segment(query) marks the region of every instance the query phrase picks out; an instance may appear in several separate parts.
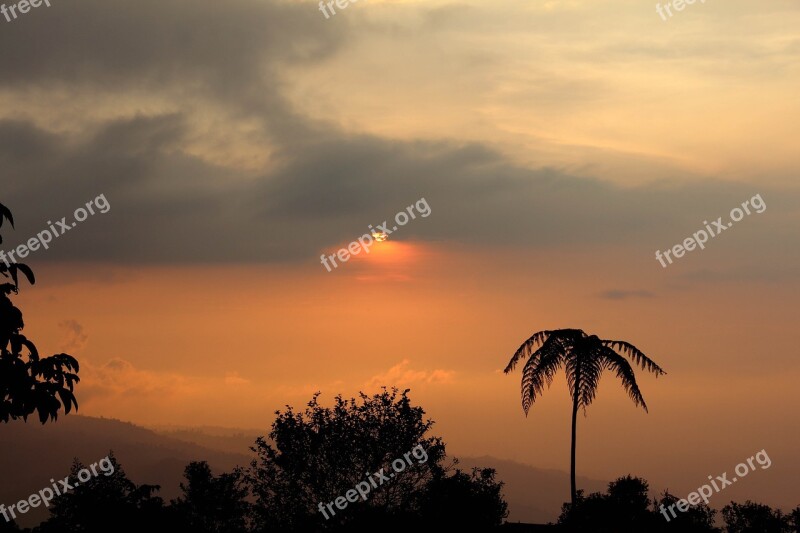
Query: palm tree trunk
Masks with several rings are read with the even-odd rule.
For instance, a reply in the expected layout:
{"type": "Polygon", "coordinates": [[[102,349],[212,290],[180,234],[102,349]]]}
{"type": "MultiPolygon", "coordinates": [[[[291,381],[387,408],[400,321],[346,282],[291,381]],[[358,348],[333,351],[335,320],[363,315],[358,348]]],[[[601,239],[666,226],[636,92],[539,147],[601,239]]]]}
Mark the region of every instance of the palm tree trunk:
{"type": "Polygon", "coordinates": [[[577,497],[576,482],[576,426],[578,407],[578,403],[577,386],[573,400],[572,423],[571,454],[571,496],[572,510],[574,511],[576,504],[577,497]]]}
{"type": "Polygon", "coordinates": [[[577,415],[579,404],[579,394],[581,383],[581,367],[579,359],[576,365],[573,398],[572,425],[571,450],[571,508],[574,513],[577,502],[576,475],[576,429],[577,415]]]}

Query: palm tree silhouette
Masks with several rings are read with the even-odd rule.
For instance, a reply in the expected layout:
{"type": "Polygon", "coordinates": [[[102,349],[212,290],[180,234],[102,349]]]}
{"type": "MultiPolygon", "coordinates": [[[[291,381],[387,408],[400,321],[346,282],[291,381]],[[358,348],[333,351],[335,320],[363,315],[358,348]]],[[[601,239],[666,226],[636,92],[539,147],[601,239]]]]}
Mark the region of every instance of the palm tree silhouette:
{"type": "Polygon", "coordinates": [[[574,510],[577,498],[575,475],[576,429],[577,411],[580,406],[585,410],[595,398],[600,376],[604,369],[614,370],[626,391],[636,406],[642,406],[647,413],[647,406],[636,382],[633,368],[619,351],[645,370],[652,372],[657,376],[665,373],[660,367],[637,348],[628,342],[615,340],[603,340],[594,335],[589,336],[581,329],[562,329],[537,332],[522,344],[512,357],[504,372],[508,373],[513,370],[518,362],[527,357],[531,357],[523,368],[521,385],[522,405],[526,417],[533,402],[550,386],[557,371],[564,365],[570,394],[573,400],[571,455],[571,502],[574,510]]]}

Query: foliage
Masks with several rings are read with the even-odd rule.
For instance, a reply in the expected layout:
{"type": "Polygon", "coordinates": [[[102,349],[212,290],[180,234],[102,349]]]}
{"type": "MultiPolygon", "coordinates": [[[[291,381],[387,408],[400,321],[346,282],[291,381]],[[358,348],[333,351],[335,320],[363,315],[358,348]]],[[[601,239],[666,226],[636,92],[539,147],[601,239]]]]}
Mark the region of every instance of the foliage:
{"type": "Polygon", "coordinates": [[[268,438],[259,438],[253,450],[259,455],[251,466],[249,476],[256,500],[256,514],[259,531],[346,531],[374,530],[376,520],[380,520],[382,529],[416,527],[423,523],[423,518],[464,522],[482,521],[498,526],[507,512],[500,494],[501,484],[495,481],[493,471],[478,471],[469,476],[445,464],[445,446],[441,438],[427,435],[434,422],[425,419],[423,408],[412,406],[406,391],[384,391],[371,397],[361,393],[359,400],[337,397],[332,408],[321,407],[316,394],[301,414],[289,407],[278,414],[268,438]],[[425,453],[425,461],[421,454],[386,484],[373,488],[365,500],[360,499],[326,519],[318,506],[332,502],[382,468],[388,476],[392,471],[390,464],[419,446],[425,453]],[[443,507],[433,508],[435,502],[443,507]]]}
{"type": "Polygon", "coordinates": [[[250,506],[247,500],[248,492],[242,469],[236,469],[230,473],[224,473],[217,477],[213,476],[207,461],[189,463],[184,472],[187,483],[180,485],[184,495],[171,502],[170,510],[173,522],[178,523],[188,530],[197,533],[233,533],[246,531],[250,506]]]}
{"type": "MultiPolygon", "coordinates": [[[[22,312],[11,303],[10,294],[19,292],[19,278],[21,273],[32,286],[36,282],[33,272],[26,264],[0,262],[0,273],[8,282],[0,284],[0,421],[5,422],[21,418],[27,420],[28,416],[36,412],[41,423],[56,419],[62,406],[66,415],[79,405],[72,390],[78,381],[79,363],[72,356],[62,353],[41,359],[35,344],[20,332],[24,327],[22,312]]],[[[10,210],[0,204],[0,228],[5,220],[14,225],[10,210]]]]}
{"type": "Polygon", "coordinates": [[[109,531],[124,533],[141,532],[165,520],[162,498],[153,495],[160,487],[153,485],[137,485],[128,479],[123,469],[112,453],[109,457],[114,472],[107,476],[101,472],[84,483],[75,483],[79,471],[85,467],[77,459],[71,468],[70,482],[75,487],[55,497],[50,507],[51,516],[49,520],[33,531],[40,533],[70,532],[75,533],[105,533],[109,531]]]}
{"type": "Polygon", "coordinates": [[[774,510],[769,506],[748,500],[743,504],[732,502],[721,510],[725,521],[727,533],[786,533],[798,530],[790,527],[790,522],[792,515],[784,516],[780,510],[774,510]]]}
{"type": "Polygon", "coordinates": [[[715,525],[717,511],[711,508],[706,504],[692,505],[685,512],[680,512],[677,507],[673,507],[676,516],[673,517],[668,507],[676,504],[680,499],[666,491],[660,500],[654,501],[655,510],[665,522],[666,520],[664,513],[669,519],[669,523],[673,528],[664,530],[684,531],[688,533],[699,533],[713,531],[721,531],[715,525]]]}
{"type": "Polygon", "coordinates": [[[565,531],[574,532],[619,533],[657,532],[708,533],[719,532],[714,526],[715,511],[702,504],[684,513],[677,512],[677,518],[670,517],[669,522],[660,511],[660,504],[667,506],[678,500],[666,492],[661,501],[653,500],[652,505],[648,497],[648,483],[643,479],[628,475],[610,483],[606,493],[593,493],[587,497],[579,490],[576,504],[564,503],[558,522],[565,531]]]}
{"type": "Polygon", "coordinates": [[[512,357],[504,371],[509,374],[522,359],[529,358],[523,369],[521,391],[523,411],[527,415],[532,404],[551,384],[557,372],[564,366],[571,396],[579,407],[585,410],[594,400],[602,371],[607,369],[615,372],[626,391],[635,404],[647,411],[647,406],[636,382],[633,368],[623,355],[631,359],[635,364],[657,376],[666,374],[659,366],[633,345],[624,341],[599,339],[596,335],[589,336],[580,329],[562,329],[537,332],[521,345],[512,357]]]}
{"type": "Polygon", "coordinates": [[[489,468],[474,468],[470,474],[457,469],[453,475],[435,478],[429,485],[421,512],[422,522],[434,529],[464,531],[489,531],[507,517],[508,507],[501,493],[503,483],[496,481],[496,470],[489,468]]]}

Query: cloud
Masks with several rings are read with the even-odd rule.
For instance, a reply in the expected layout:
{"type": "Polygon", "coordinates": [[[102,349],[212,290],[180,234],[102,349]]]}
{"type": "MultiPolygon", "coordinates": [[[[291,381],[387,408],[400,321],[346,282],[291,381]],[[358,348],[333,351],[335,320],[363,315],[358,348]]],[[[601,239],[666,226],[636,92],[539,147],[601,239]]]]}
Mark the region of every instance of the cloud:
{"type": "Polygon", "coordinates": [[[88,340],[88,335],[85,334],[83,326],[74,320],[71,319],[60,322],[58,326],[65,330],[65,335],[60,344],[60,350],[66,353],[74,354],[81,351],[86,347],[88,340]]]}
{"type": "Polygon", "coordinates": [[[342,25],[322,24],[314,13],[297,4],[270,1],[234,0],[222,3],[211,0],[171,1],[145,0],[112,4],[98,0],[88,0],[78,3],[64,3],[52,9],[41,10],[20,23],[7,26],[0,36],[0,47],[16,50],[0,58],[0,67],[5,74],[0,82],[5,87],[41,83],[122,89],[140,86],[164,87],[178,82],[203,81],[209,83],[202,88],[218,95],[240,93],[264,72],[252,67],[270,61],[308,62],[323,59],[343,41],[345,30],[342,25]]]}
{"type": "Polygon", "coordinates": [[[416,384],[448,384],[453,383],[455,372],[451,370],[436,369],[432,371],[424,370],[415,370],[410,367],[410,361],[405,358],[402,362],[390,368],[387,372],[373,376],[365,383],[365,387],[372,389],[384,386],[390,387],[395,386],[399,388],[410,386],[416,384]]]}
{"type": "MultiPolygon", "coordinates": [[[[4,233],[9,246],[18,244],[102,193],[113,207],[108,214],[94,216],[35,256],[37,261],[100,261],[120,264],[318,262],[319,251],[349,240],[424,196],[434,210],[430,219],[406,227],[397,239],[462,244],[475,247],[561,248],[621,245],[650,251],[670,245],[709,217],[725,213],[758,190],[771,205],[751,232],[737,232],[736,245],[745,253],[755,245],[765,255],[798,261],[770,243],[795,240],[800,193],[795,189],[708,180],[692,183],[665,180],[629,188],[593,177],[589,167],[579,172],[542,164],[523,165],[487,142],[394,138],[346,130],[336,122],[315,118],[292,97],[292,72],[346,56],[357,17],[340,17],[333,23],[303,4],[264,1],[127,2],[117,5],[91,0],[38,12],[0,34],[0,46],[16,51],[0,58],[0,68],[9,74],[0,79],[0,99],[7,110],[0,121],[0,159],[6,179],[2,201],[14,211],[18,230],[4,233]]],[[[443,24],[452,32],[451,17],[475,31],[489,31],[475,6],[464,12],[435,8],[425,24],[428,32],[443,24]]],[[[563,79],[544,86],[535,81],[536,91],[519,91],[550,101],[561,100],[570,86],[577,96],[597,93],[593,87],[563,79]]],[[[579,5],[539,15],[568,24],[579,5]]],[[[368,25],[358,27],[360,40],[369,38],[368,25]]],[[[398,31],[407,32],[415,27],[404,18],[398,31]]],[[[552,79],[547,72],[539,72],[536,80],[552,79]]],[[[494,21],[501,11],[491,7],[494,21]]]]}
{"type": "Polygon", "coordinates": [[[303,405],[318,391],[324,391],[328,394],[341,391],[345,384],[340,380],[315,384],[275,382],[262,378],[255,381],[243,377],[238,371],[232,370],[213,375],[190,375],[179,372],[143,369],[127,359],[116,357],[100,364],[83,356],[80,360],[80,381],[74,388],[79,404],[79,413],[91,416],[110,416],[137,421],[160,422],[179,420],[192,420],[195,424],[211,419],[230,424],[268,424],[275,409],[286,404],[303,405]]]}
{"type": "Polygon", "coordinates": [[[651,298],[655,295],[652,292],[644,290],[632,290],[612,289],[599,294],[600,298],[615,300],[624,300],[634,298],[651,298]]]}
{"type": "Polygon", "coordinates": [[[173,371],[159,371],[143,369],[128,360],[117,357],[99,364],[89,358],[80,358],[80,382],[74,387],[81,414],[96,416],[100,415],[159,419],[180,418],[190,413],[197,417],[208,416],[234,416],[226,410],[226,405],[246,406],[245,413],[235,412],[241,419],[271,407],[269,393],[241,376],[235,371],[229,371],[217,376],[188,375],[173,371]]]}
{"type": "Polygon", "coordinates": [[[224,381],[226,385],[233,386],[248,385],[252,383],[251,380],[246,379],[240,376],[238,372],[227,372],[224,381]]]}
{"type": "MultiPolygon", "coordinates": [[[[45,221],[59,219],[102,193],[112,206],[109,213],[95,215],[36,255],[40,260],[79,260],[136,263],[316,261],[319,250],[362,234],[368,224],[380,223],[424,196],[434,212],[425,222],[406,226],[399,238],[487,245],[555,247],[618,244],[660,246],[695,228],[699,221],[727,211],[753,195],[751,186],[726,184],[724,190],[708,184],[660,184],[630,190],[592,179],[573,176],[551,169],[524,169],[510,163],[497,153],[480,145],[392,142],[368,136],[345,136],[284,149],[284,166],[267,175],[249,179],[232,169],[218,168],[185,153],[173,152],[167,147],[180,145],[189,135],[184,115],[124,118],[104,126],[83,144],[18,122],[0,121],[0,156],[14,184],[2,201],[13,210],[18,221],[16,232],[3,234],[11,247],[47,227],[45,221]]],[[[736,236],[744,248],[765,233],[791,238],[791,227],[778,222],[772,211],[759,217],[759,232],[736,236]]],[[[781,195],[784,203],[798,195],[789,191],[771,193],[760,187],[766,201],[781,195]]]]}
{"type": "Polygon", "coordinates": [[[121,398],[138,397],[141,401],[154,400],[167,401],[196,388],[200,380],[176,374],[152,372],[136,368],[134,364],[122,358],[113,358],[105,363],[98,365],[87,359],[81,361],[81,382],[75,387],[80,403],[113,402],[121,398]]]}

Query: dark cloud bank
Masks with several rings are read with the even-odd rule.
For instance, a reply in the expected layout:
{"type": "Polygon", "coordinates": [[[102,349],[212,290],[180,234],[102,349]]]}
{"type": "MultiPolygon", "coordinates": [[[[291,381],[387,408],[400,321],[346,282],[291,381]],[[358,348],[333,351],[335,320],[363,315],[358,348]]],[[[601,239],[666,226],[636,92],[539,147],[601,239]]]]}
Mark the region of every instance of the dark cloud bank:
{"type": "MultiPolygon", "coordinates": [[[[278,5],[267,2],[156,1],[108,2],[92,1],[58,3],[4,28],[1,34],[0,89],[13,92],[48,89],[123,96],[132,88],[171,95],[185,94],[224,108],[231,117],[257,119],[277,162],[271,171],[255,177],[237,169],[214,166],[180,150],[191,134],[188,110],[153,116],[136,115],[110,121],[76,137],[50,133],[25,120],[0,120],[0,163],[3,175],[0,201],[13,209],[18,221],[16,233],[3,232],[9,247],[43,230],[45,220],[56,220],[103,193],[113,206],[109,213],[86,222],[36,260],[102,260],[125,263],[318,261],[319,251],[353,238],[424,196],[433,210],[431,217],[407,225],[396,237],[483,245],[546,246],[627,245],[648,254],[675,244],[701,227],[702,220],[724,215],[758,192],[763,195],[769,209],[735,230],[742,252],[788,256],[777,249],[782,239],[796,242],[797,191],[778,191],[750,184],[661,182],[630,189],[549,168],[523,169],[483,145],[442,142],[402,142],[345,133],[333,126],[310,120],[283,97],[281,82],[286,66],[323,61],[342,50],[356,32],[345,19],[332,25],[307,5],[278,5]]],[[[607,299],[642,295],[606,294],[607,299]]]]}

